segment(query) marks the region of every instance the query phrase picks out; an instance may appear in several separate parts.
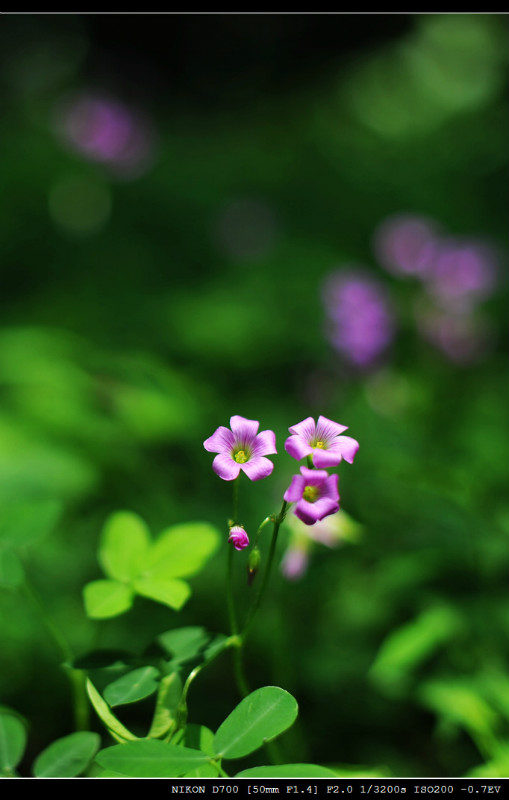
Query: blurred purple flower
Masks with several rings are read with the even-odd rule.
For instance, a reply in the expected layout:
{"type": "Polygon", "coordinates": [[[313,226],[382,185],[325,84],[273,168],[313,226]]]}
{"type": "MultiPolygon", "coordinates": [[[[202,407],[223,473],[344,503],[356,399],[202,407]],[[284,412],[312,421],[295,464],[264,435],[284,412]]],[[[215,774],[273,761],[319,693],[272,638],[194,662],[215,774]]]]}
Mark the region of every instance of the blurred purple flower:
{"type": "Polygon", "coordinates": [[[291,532],[289,544],[283,557],[280,568],[284,576],[289,580],[298,580],[306,572],[312,551],[317,543],[334,549],[346,541],[357,542],[361,534],[361,526],[342,510],[337,513],[327,517],[311,526],[304,524],[296,515],[287,515],[285,525],[291,532]]]}
{"type": "Polygon", "coordinates": [[[300,474],[293,477],[290,485],[283,496],[287,503],[296,503],[295,513],[306,525],[312,525],[327,516],[335,513],[339,510],[338,475],[330,475],[324,470],[318,470],[301,467],[300,474]]]}
{"type": "Polygon", "coordinates": [[[380,264],[392,273],[401,276],[415,276],[421,278],[426,277],[434,260],[438,245],[438,230],[433,222],[422,217],[407,215],[397,215],[386,220],[377,228],[374,238],[374,250],[380,264]]]}
{"type": "Polygon", "coordinates": [[[387,293],[381,284],[360,271],[353,270],[346,272],[339,271],[330,275],[326,280],[323,287],[323,300],[328,318],[327,335],[332,345],[347,360],[359,368],[368,368],[374,365],[390,344],[394,336],[394,319],[387,293]]]}
{"type": "Polygon", "coordinates": [[[351,464],[359,448],[359,443],[351,437],[339,435],[348,428],[320,415],[317,425],[313,418],[309,417],[296,425],[289,428],[291,435],[285,442],[285,449],[293,457],[299,460],[312,454],[313,465],[319,469],[332,467],[338,465],[343,458],[351,464]]]}
{"type": "Polygon", "coordinates": [[[468,313],[453,313],[434,308],[419,308],[416,313],[418,330],[424,338],[443,353],[452,362],[461,365],[469,364],[483,356],[489,343],[490,333],[486,320],[468,313]]]}
{"type": "Polygon", "coordinates": [[[59,135],[75,150],[89,160],[104,163],[115,169],[126,174],[139,174],[145,170],[153,150],[153,133],[146,119],[140,114],[117,100],[98,94],[80,94],[62,103],[57,115],[57,126],[59,135]]]}
{"type": "Polygon", "coordinates": [[[441,243],[435,258],[429,275],[428,288],[429,293],[442,307],[457,311],[466,311],[471,309],[476,303],[485,299],[492,293],[496,282],[496,263],[494,254],[487,246],[480,243],[453,239],[445,239],[441,243]]]}
{"type": "Polygon", "coordinates": [[[306,572],[309,561],[309,552],[307,547],[297,546],[291,546],[286,550],[281,563],[281,570],[285,578],[289,580],[298,580],[306,572]]]}
{"type": "Polygon", "coordinates": [[[237,478],[241,470],[252,480],[259,480],[269,476],[273,470],[273,463],[263,456],[277,453],[275,436],[274,432],[269,430],[258,433],[259,422],[235,415],[231,417],[230,422],[231,430],[223,426],[218,427],[214,434],[204,442],[204,447],[208,452],[218,453],[213,462],[213,470],[224,480],[230,481],[237,478]]]}
{"type": "Polygon", "coordinates": [[[230,534],[228,540],[228,542],[233,544],[236,550],[240,551],[245,548],[249,545],[249,539],[243,527],[238,525],[234,525],[230,530],[230,534]]]}

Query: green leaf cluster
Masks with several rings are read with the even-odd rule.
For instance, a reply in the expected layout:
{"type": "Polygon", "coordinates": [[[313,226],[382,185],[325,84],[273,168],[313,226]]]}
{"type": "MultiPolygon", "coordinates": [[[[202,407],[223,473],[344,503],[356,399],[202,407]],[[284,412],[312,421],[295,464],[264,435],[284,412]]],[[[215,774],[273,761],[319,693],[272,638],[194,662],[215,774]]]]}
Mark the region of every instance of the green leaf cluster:
{"type": "MultiPolygon", "coordinates": [[[[55,740],[38,755],[32,766],[32,776],[39,778],[68,778],[83,775],[89,768],[100,746],[100,737],[97,733],[86,731],[79,731],[55,740]]],[[[24,755],[27,742],[27,732],[28,726],[26,720],[11,709],[4,708],[0,710],[0,777],[18,777],[16,769],[24,755]]]]}
{"type": "MultiPolygon", "coordinates": [[[[179,743],[169,742],[148,738],[124,742],[104,749],[97,754],[96,762],[104,771],[101,776],[117,775],[131,777],[203,777],[226,776],[221,761],[239,759],[249,755],[287,730],[294,722],[298,713],[298,706],[294,696],[277,686],[267,686],[255,690],[242,700],[217,729],[215,734],[204,726],[189,725],[179,743]]],[[[256,776],[321,777],[334,776],[334,772],[323,767],[305,764],[291,764],[274,767],[259,767],[239,773],[241,777],[256,776]]]]}
{"type": "Polygon", "coordinates": [[[141,517],[131,511],[118,511],[109,516],[103,529],[98,552],[98,558],[107,578],[90,582],[84,587],[84,602],[87,615],[94,619],[104,619],[117,616],[130,609],[137,594],[168,606],[179,611],[191,595],[191,586],[183,579],[198,573],[217,549],[220,539],[216,528],[206,522],[183,523],[164,530],[156,540],[152,540],[147,525],[141,517]]]}

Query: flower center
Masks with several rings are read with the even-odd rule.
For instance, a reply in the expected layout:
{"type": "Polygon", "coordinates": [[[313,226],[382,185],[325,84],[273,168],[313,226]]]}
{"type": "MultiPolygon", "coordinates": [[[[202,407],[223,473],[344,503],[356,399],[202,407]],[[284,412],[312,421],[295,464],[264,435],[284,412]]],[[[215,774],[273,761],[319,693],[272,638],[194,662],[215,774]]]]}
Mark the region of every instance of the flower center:
{"type": "Polygon", "coordinates": [[[309,502],[313,503],[317,500],[319,495],[319,491],[318,487],[314,486],[305,486],[303,493],[303,498],[309,502]]]}
{"type": "Polygon", "coordinates": [[[244,450],[239,450],[234,454],[234,458],[236,462],[240,464],[245,463],[247,462],[249,457],[245,452],[244,450]]]}
{"type": "Polygon", "coordinates": [[[324,441],[320,441],[322,440],[318,441],[317,441],[314,446],[317,448],[322,449],[324,449],[325,445],[324,441]]]}

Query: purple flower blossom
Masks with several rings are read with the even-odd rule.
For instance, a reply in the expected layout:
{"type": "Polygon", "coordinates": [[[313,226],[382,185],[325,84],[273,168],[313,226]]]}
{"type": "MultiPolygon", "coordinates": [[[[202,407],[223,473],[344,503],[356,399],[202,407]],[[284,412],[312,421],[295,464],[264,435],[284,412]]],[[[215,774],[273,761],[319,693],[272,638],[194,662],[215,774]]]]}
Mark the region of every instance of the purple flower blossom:
{"type": "Polygon", "coordinates": [[[286,552],[281,563],[281,570],[285,578],[289,580],[298,580],[306,572],[309,561],[309,553],[307,547],[289,547],[286,552]]]}
{"type": "Polygon", "coordinates": [[[422,278],[427,275],[436,253],[438,245],[437,237],[438,232],[434,223],[424,218],[410,215],[398,215],[385,220],[376,230],[374,240],[374,249],[380,263],[390,272],[399,276],[413,276],[422,278]]]}
{"type": "Polygon", "coordinates": [[[360,368],[368,368],[374,365],[392,341],[394,334],[394,318],[386,291],[380,283],[359,271],[333,273],[326,281],[323,288],[323,299],[328,318],[327,335],[332,345],[348,361],[360,368]]]}
{"type": "Polygon", "coordinates": [[[107,164],[125,174],[139,174],[144,171],[153,149],[153,137],[152,132],[145,118],[119,101],[100,94],[79,94],[63,102],[57,113],[56,123],[59,133],[72,148],[90,160],[107,164]]]}
{"type": "Polygon", "coordinates": [[[294,476],[290,485],[284,495],[285,502],[297,504],[294,511],[298,518],[306,524],[311,525],[331,514],[335,513],[339,510],[338,475],[330,475],[324,470],[317,470],[300,467],[300,475],[294,476]]]}
{"type": "Polygon", "coordinates": [[[230,534],[228,540],[228,542],[233,544],[236,550],[240,551],[245,548],[249,545],[249,539],[243,527],[238,525],[234,525],[230,530],[230,534]]]}
{"type": "Polygon", "coordinates": [[[489,346],[491,333],[487,320],[480,316],[467,313],[453,313],[433,308],[416,308],[416,321],[418,329],[422,336],[441,351],[450,361],[459,365],[466,365],[476,361],[484,356],[489,346]]]}
{"type": "Polygon", "coordinates": [[[299,460],[312,454],[313,465],[319,469],[332,467],[337,465],[344,459],[351,464],[359,448],[359,443],[351,437],[341,435],[348,427],[320,416],[316,425],[313,418],[309,417],[296,425],[289,428],[291,435],[285,442],[285,450],[293,457],[299,460]]]}
{"type": "Polygon", "coordinates": [[[288,515],[285,520],[285,524],[291,532],[289,545],[283,557],[280,568],[284,576],[289,580],[295,581],[301,578],[307,569],[311,554],[316,544],[323,545],[329,548],[336,548],[346,541],[357,542],[361,532],[361,526],[342,510],[337,513],[327,517],[311,526],[303,524],[295,515],[288,515]]]}
{"type": "Polygon", "coordinates": [[[490,295],[495,285],[496,277],[495,256],[487,246],[476,242],[446,239],[441,242],[441,246],[433,263],[429,277],[428,288],[430,294],[442,307],[457,312],[468,311],[478,302],[490,295]]]}
{"type": "Polygon", "coordinates": [[[252,480],[259,480],[269,476],[272,472],[274,464],[264,456],[277,453],[275,435],[273,431],[268,430],[258,433],[259,422],[235,415],[231,417],[230,422],[231,430],[223,426],[218,427],[214,434],[204,442],[204,447],[208,452],[218,453],[213,462],[213,470],[224,480],[231,481],[237,478],[241,470],[252,480]]]}

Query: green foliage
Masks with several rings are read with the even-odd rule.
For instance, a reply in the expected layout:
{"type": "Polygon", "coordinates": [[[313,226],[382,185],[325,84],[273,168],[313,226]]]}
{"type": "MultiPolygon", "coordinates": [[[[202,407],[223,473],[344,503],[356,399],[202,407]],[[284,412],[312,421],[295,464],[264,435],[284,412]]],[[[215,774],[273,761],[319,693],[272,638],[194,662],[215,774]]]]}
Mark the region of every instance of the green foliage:
{"type": "Polygon", "coordinates": [[[7,545],[22,547],[30,544],[47,535],[56,525],[62,513],[62,503],[57,500],[48,498],[33,498],[25,501],[9,502],[4,504],[0,521],[0,541],[7,545]]]}
{"type": "Polygon", "coordinates": [[[90,582],[84,589],[84,600],[87,616],[96,619],[104,619],[118,616],[131,608],[136,594],[149,598],[177,610],[181,609],[191,594],[191,587],[180,578],[192,576],[201,570],[220,544],[217,529],[207,523],[189,523],[174,526],[163,531],[155,541],[151,541],[149,531],[142,519],[132,512],[123,511],[112,514],[107,520],[103,528],[98,555],[99,561],[109,579],[90,582]]]}
{"type": "MultiPolygon", "coordinates": [[[[129,777],[212,777],[223,773],[220,766],[221,759],[237,759],[248,755],[279,735],[292,725],[297,716],[298,708],[295,699],[287,692],[278,687],[268,686],[256,690],[243,699],[219,727],[215,735],[207,726],[193,725],[186,726],[183,737],[178,745],[153,739],[142,739],[120,744],[101,751],[96,758],[97,763],[106,770],[129,777]]],[[[310,765],[295,765],[295,772],[291,772],[293,764],[279,769],[289,769],[293,777],[303,776],[305,769],[312,771],[310,777],[321,777],[335,775],[330,770],[310,765]]]]}
{"type": "Polygon", "coordinates": [[[21,586],[25,579],[25,572],[21,561],[15,552],[9,549],[1,547],[0,550],[0,588],[15,588],[21,586]]]}
{"type": "Polygon", "coordinates": [[[63,778],[76,777],[85,772],[92,761],[100,745],[100,738],[98,734],[90,732],[76,732],[53,742],[37,757],[33,765],[33,776],[40,778],[49,778],[56,777],[63,778]]]}
{"type": "Polygon", "coordinates": [[[293,764],[262,766],[250,768],[237,773],[236,778],[333,778],[338,776],[334,771],[322,766],[311,764],[295,763],[293,764]]]}
{"type": "Polygon", "coordinates": [[[113,738],[120,742],[132,741],[138,738],[128,730],[115,716],[112,712],[109,706],[88,678],[86,685],[87,693],[93,707],[101,720],[105,725],[113,738]]]}
{"type": "Polygon", "coordinates": [[[128,583],[139,575],[141,563],[145,557],[150,545],[150,534],[143,520],[136,514],[124,511],[112,514],[105,523],[98,552],[98,559],[105,573],[114,580],[128,583]]]}
{"type": "Polygon", "coordinates": [[[178,672],[172,672],[161,679],[159,686],[154,714],[151,726],[147,736],[150,738],[161,738],[176,726],[177,710],[180,700],[182,692],[182,682],[178,672]]]}
{"type": "Polygon", "coordinates": [[[104,694],[105,699],[111,707],[136,702],[151,695],[157,691],[159,672],[155,667],[147,666],[132,671],[111,683],[106,688],[104,694]]]}
{"type": "Polygon", "coordinates": [[[27,739],[26,722],[21,718],[16,713],[4,708],[0,708],[0,775],[6,776],[14,774],[14,771],[23,756],[27,739]]]}
{"type": "Polygon", "coordinates": [[[455,611],[445,605],[427,609],[409,623],[391,632],[380,648],[370,673],[373,680],[382,687],[390,691],[401,691],[401,682],[405,681],[410,673],[427,658],[431,656],[438,647],[450,641],[462,626],[462,620],[455,611]]]}
{"type": "Polygon", "coordinates": [[[214,740],[214,748],[221,757],[228,759],[235,759],[243,757],[254,751],[286,730],[296,719],[298,712],[297,702],[289,693],[279,687],[269,686],[256,690],[242,700],[221,725],[216,733],[214,740]]]}
{"type": "Polygon", "coordinates": [[[130,586],[111,580],[97,580],[89,583],[83,588],[85,609],[88,616],[95,619],[104,619],[113,617],[123,613],[131,608],[135,594],[133,590],[130,586]]]}
{"type": "MultiPolygon", "coordinates": [[[[0,236],[3,247],[0,346],[0,697],[57,740],[68,733],[69,671],[55,670],[57,657],[87,672],[89,698],[112,740],[136,743],[139,734],[213,754],[185,730],[179,704],[190,674],[189,720],[220,721],[236,701],[228,654],[212,664],[224,647],[226,626],[223,559],[212,564],[201,528],[181,529],[181,520],[208,520],[226,533],[232,487],[217,478],[201,443],[232,414],[242,414],[277,432],[274,479],[240,484],[241,520],[252,539],[261,518],[276,511],[296,465],[283,448],[289,425],[320,413],[345,424],[361,444],[355,465],[339,465],[343,522],[325,544],[303,533],[307,572],[292,582],[277,573],[294,526],[281,526],[270,587],[249,636],[244,664],[250,686],[278,683],[300,700],[302,721],[279,742],[283,762],[324,763],[339,775],[502,776],[507,772],[507,565],[509,542],[506,356],[507,281],[502,272],[507,250],[506,19],[501,15],[455,14],[387,15],[379,22],[355,15],[291,20],[224,18],[211,37],[207,20],[158,22],[153,35],[138,36],[136,18],[118,18],[111,55],[112,75],[137,71],[129,97],[119,89],[117,101],[137,104],[153,126],[152,152],[139,172],[126,173],[68,142],[60,111],[93,80],[102,95],[101,50],[111,36],[106,18],[6,16],[0,30],[2,149],[0,236]],[[450,309],[441,308],[433,282],[385,270],[376,234],[387,218],[408,213],[429,219],[451,243],[478,241],[494,253],[498,271],[488,297],[450,309]],[[372,369],[356,369],[328,341],[323,286],[330,272],[365,271],[387,292],[395,319],[396,340],[372,369]],[[144,700],[111,708],[105,690],[130,672],[156,668],[157,691],[144,700]],[[421,312],[440,310],[432,341],[423,334],[421,312]],[[104,660],[81,664],[70,656],[102,646],[104,660]],[[99,575],[94,550],[95,534],[112,509],[128,509],[110,517],[99,546],[99,575]],[[62,187],[74,187],[65,206],[57,207],[62,187]],[[177,52],[166,43],[174,34],[184,43],[177,52]],[[177,609],[180,628],[168,632],[177,609]],[[153,721],[138,718],[153,705],[153,721]],[[54,641],[56,627],[68,641],[54,641]],[[156,28],[164,42],[158,54],[156,28]],[[48,615],[40,618],[37,597],[48,615]]],[[[251,588],[246,585],[247,552],[234,554],[236,611],[240,622],[262,579],[270,542],[265,528],[260,537],[261,569],[251,588]]],[[[21,729],[14,716],[5,723],[13,729],[7,771],[28,770],[19,759],[21,729]]],[[[188,773],[206,776],[217,768],[205,761],[188,773]]],[[[261,749],[252,756],[253,765],[269,761],[261,749]]]]}
{"type": "Polygon", "coordinates": [[[206,763],[209,758],[206,754],[196,750],[163,742],[159,740],[145,740],[116,745],[101,751],[96,757],[97,763],[104,768],[126,776],[142,778],[147,777],[177,777],[206,763]]]}

